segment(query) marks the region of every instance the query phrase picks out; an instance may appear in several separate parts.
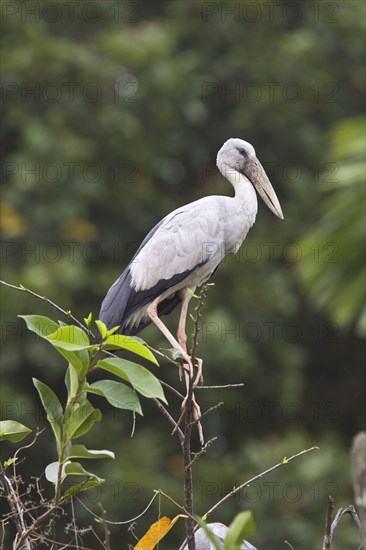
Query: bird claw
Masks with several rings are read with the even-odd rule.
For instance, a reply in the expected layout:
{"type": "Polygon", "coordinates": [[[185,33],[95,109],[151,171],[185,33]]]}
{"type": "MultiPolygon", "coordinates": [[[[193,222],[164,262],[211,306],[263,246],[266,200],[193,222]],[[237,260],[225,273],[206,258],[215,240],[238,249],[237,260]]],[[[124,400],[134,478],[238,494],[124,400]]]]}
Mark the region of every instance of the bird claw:
{"type": "MultiPolygon", "coordinates": [[[[193,366],[191,358],[187,354],[179,364],[179,376],[181,381],[184,373],[186,375],[187,393],[182,403],[182,412],[172,432],[172,434],[176,433],[186,414],[187,410],[189,379],[193,379],[193,366]]],[[[194,393],[192,393],[191,403],[192,407],[192,414],[194,423],[196,423],[198,431],[200,442],[203,447],[204,444],[204,439],[202,426],[200,421],[201,415],[200,407],[196,401],[194,393]]],[[[203,382],[202,369],[203,363],[202,359],[196,358],[195,365],[197,369],[197,373],[192,383],[192,390],[200,383],[201,385],[203,382]]]]}
{"type": "Polygon", "coordinates": [[[196,362],[197,374],[194,381],[193,385],[194,389],[198,384],[203,385],[203,373],[202,375],[203,360],[199,358],[196,358],[196,362]]]}
{"type": "MultiPolygon", "coordinates": [[[[203,385],[204,380],[203,377],[203,360],[199,358],[196,358],[194,367],[197,369],[197,373],[193,383],[193,388],[195,388],[198,384],[203,385]]],[[[190,369],[192,364],[191,358],[188,356],[184,360],[180,361],[178,366],[179,370],[179,378],[181,382],[183,378],[184,369],[189,373],[194,371],[190,369]],[[189,363],[187,362],[189,358],[189,363]],[[187,367],[184,366],[187,365],[187,367]]]]}
{"type": "MultiPolygon", "coordinates": [[[[192,407],[192,412],[193,420],[197,425],[198,432],[201,445],[204,446],[204,439],[202,426],[200,421],[202,414],[199,406],[195,398],[194,394],[192,394],[192,399],[191,403],[192,407]]],[[[182,412],[179,419],[172,433],[174,434],[177,430],[183,420],[185,416],[187,411],[187,407],[188,395],[186,395],[182,403],[182,412]]]]}

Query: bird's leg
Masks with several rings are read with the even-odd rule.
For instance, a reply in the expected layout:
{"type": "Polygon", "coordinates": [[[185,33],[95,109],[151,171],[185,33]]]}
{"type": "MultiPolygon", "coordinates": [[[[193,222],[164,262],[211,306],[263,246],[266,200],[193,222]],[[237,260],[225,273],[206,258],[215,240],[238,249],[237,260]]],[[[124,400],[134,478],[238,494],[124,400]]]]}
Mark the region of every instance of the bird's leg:
{"type": "MultiPolygon", "coordinates": [[[[191,298],[191,294],[186,290],[184,290],[182,296],[182,303],[180,316],[178,325],[177,336],[178,341],[181,346],[187,354],[187,343],[186,326],[186,322],[188,310],[188,305],[191,298]]],[[[199,383],[203,384],[202,367],[203,362],[202,359],[196,358],[197,364],[197,374],[193,383],[193,389],[199,383]]],[[[181,380],[182,378],[182,370],[180,367],[179,374],[181,380]]]]}
{"type": "MultiPolygon", "coordinates": [[[[191,297],[187,290],[182,290],[182,303],[180,316],[178,325],[177,334],[177,338],[178,342],[187,354],[187,337],[185,328],[186,326],[186,321],[188,309],[188,305],[191,297]]],[[[179,372],[180,380],[182,380],[183,370],[180,365],[179,372]]]]}
{"type": "Polygon", "coordinates": [[[157,298],[149,305],[147,309],[147,313],[152,322],[153,322],[166,338],[173,347],[179,350],[185,362],[187,363],[189,370],[193,369],[191,360],[187,352],[180,344],[171,333],[159,317],[157,313],[157,307],[159,302],[159,298],[157,298]]]}
{"type": "MultiPolygon", "coordinates": [[[[184,369],[184,374],[187,393],[182,404],[182,409],[185,409],[190,390],[190,383],[193,378],[193,367],[191,359],[187,353],[174,337],[159,317],[157,313],[157,308],[160,296],[147,307],[147,313],[152,322],[153,322],[166,338],[173,347],[179,350],[184,360],[188,367],[189,373],[184,369]]],[[[194,394],[192,390],[192,410],[193,418],[197,423],[201,443],[203,446],[204,442],[202,428],[199,420],[201,416],[200,408],[195,399],[194,394]]],[[[178,427],[183,417],[182,415],[177,424],[176,428],[178,427]]]]}

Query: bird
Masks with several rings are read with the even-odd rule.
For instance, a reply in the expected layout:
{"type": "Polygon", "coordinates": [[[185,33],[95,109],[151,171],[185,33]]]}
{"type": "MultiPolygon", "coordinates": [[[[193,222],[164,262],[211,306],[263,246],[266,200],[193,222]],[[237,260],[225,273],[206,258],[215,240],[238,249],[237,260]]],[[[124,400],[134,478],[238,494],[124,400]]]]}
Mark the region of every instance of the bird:
{"type": "MultiPolygon", "coordinates": [[[[178,208],[163,218],[147,235],[123,272],[109,289],[102,303],[99,318],[109,329],[118,326],[117,333],[133,337],[151,323],[155,324],[172,346],[178,350],[185,365],[184,373],[187,390],[186,402],[190,385],[196,386],[201,377],[203,363],[198,361],[198,375],[193,379],[193,365],[187,351],[186,321],[189,301],[197,287],[208,281],[226,255],[237,252],[255,221],[258,209],[257,192],[271,211],[280,219],[284,218],[279,201],[264,169],[257,157],[254,147],[248,142],[238,138],[229,138],[218,151],[216,162],[218,170],[234,187],[234,196],[210,195],[178,208]],[[181,309],[176,338],[159,317],[169,314],[180,303],[181,309]]],[[[199,423],[200,410],[193,393],[192,398],[194,419],[199,423]]],[[[201,444],[204,437],[200,431],[201,444]]]]}

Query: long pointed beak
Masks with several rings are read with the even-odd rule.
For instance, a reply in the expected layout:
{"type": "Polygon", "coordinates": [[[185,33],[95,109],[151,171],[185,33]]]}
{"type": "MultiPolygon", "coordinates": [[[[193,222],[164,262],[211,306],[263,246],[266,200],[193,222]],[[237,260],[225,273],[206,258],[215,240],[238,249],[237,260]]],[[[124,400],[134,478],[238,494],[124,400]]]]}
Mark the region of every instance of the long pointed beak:
{"type": "Polygon", "coordinates": [[[244,173],[249,180],[250,180],[269,209],[280,219],[284,219],[281,207],[275,192],[271,184],[263,167],[257,158],[254,160],[249,160],[245,168],[244,173]]]}

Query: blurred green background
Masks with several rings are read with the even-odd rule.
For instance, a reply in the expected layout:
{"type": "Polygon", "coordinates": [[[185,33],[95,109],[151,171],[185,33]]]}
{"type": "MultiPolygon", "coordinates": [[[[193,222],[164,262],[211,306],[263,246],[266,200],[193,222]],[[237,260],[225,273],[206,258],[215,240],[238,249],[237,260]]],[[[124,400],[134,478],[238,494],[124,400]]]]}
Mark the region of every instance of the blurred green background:
{"type": "MultiPolygon", "coordinates": [[[[258,482],[222,507],[210,520],[228,522],[242,509],[252,510],[258,528],[250,541],[260,549],[285,549],[285,538],[298,550],[313,550],[322,544],[327,494],[332,494],[337,507],[354,503],[348,450],[353,436],[364,427],[364,380],[363,237],[364,196],[363,45],[365,7],[363,1],[317,2],[212,2],[190,1],[103,2],[2,2],[2,108],[3,112],[1,225],[2,229],[2,278],[45,295],[81,319],[91,311],[96,315],[107,289],[120,273],[149,229],[174,208],[209,194],[230,194],[232,190],[215,169],[216,153],[226,139],[238,136],[252,143],[273,184],[283,208],[285,221],[277,220],[260,201],[257,220],[237,256],[227,257],[213,278],[215,286],[208,294],[199,348],[206,385],[245,382],[244,388],[196,393],[204,410],[219,400],[226,404],[204,421],[205,438],[219,437],[195,469],[195,512],[201,515],[228,490],[291,454],[315,444],[321,448],[258,482]]],[[[96,398],[94,403],[103,409],[103,421],[82,439],[90,448],[107,448],[116,452],[116,461],[98,461],[92,470],[107,480],[101,490],[85,494],[84,503],[96,513],[101,499],[110,520],[125,521],[142,512],[157,487],[182,503],[182,468],[179,443],[153,404],[143,401],[144,417],[139,419],[132,439],[130,415],[110,408],[96,398]]],[[[63,397],[65,365],[51,348],[26,331],[17,314],[39,313],[58,319],[56,311],[24,294],[2,288],[2,417],[16,419],[33,428],[46,424],[31,378],[37,376],[63,397]]],[[[40,475],[56,451],[44,433],[21,468],[22,476],[40,475]]],[[[334,549],[355,549],[359,536],[346,518],[336,533],[334,549]]],[[[134,541],[127,525],[111,527],[112,548],[119,549],[134,541]]],[[[159,515],[158,501],[135,525],[138,537],[159,515]]],[[[177,548],[185,532],[179,522],[160,548],[177,548]]],[[[167,345],[153,326],[140,335],[156,348],[167,345]]],[[[158,376],[179,388],[177,372],[162,362],[158,376]]],[[[81,526],[93,523],[92,517],[78,505],[81,526]]],[[[160,501],[161,514],[178,513],[167,501],[160,501]]],[[[179,404],[168,394],[172,414],[178,415],[179,404]]],[[[177,314],[166,320],[172,330],[176,329],[177,314]]],[[[6,459],[15,446],[2,450],[6,459]]]]}

